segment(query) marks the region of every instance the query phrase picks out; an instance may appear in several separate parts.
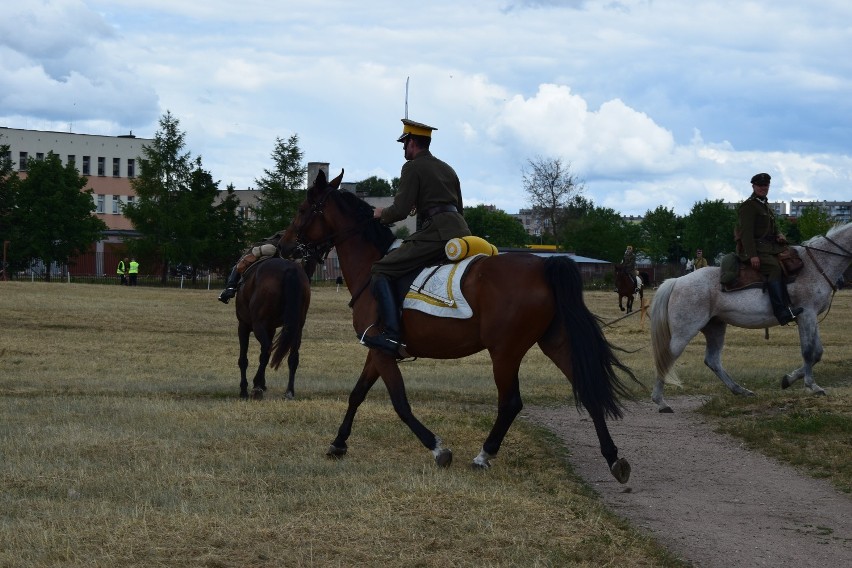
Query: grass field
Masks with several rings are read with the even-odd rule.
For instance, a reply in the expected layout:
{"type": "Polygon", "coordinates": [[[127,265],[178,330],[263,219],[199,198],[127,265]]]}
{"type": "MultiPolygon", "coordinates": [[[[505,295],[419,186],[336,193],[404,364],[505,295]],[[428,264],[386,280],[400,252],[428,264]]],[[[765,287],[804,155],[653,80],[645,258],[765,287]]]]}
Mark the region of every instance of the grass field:
{"type": "MultiPolygon", "coordinates": [[[[565,464],[567,448],[558,448],[552,436],[520,420],[511,429],[493,469],[483,473],[469,468],[493,421],[496,394],[485,354],[456,361],[419,360],[402,366],[413,411],[453,449],[456,463],[447,470],[437,470],[430,455],[396,416],[381,385],[376,386],[357,416],[347,458],[332,462],[323,455],[336,430],[367,351],[356,343],[345,291],[315,286],[303,346],[294,402],[283,400],[286,369],[266,375],[270,389],[264,402],[239,401],[236,328],[233,307],[215,302],[216,291],[66,284],[0,283],[0,548],[0,566],[668,566],[682,565],[651,540],[610,514],[565,464]]],[[[703,347],[697,338],[677,364],[684,388],[667,390],[669,398],[681,393],[719,395],[709,406],[724,428],[848,490],[852,396],[851,351],[843,334],[852,304],[852,293],[841,292],[821,329],[826,352],[816,377],[830,396],[816,399],[797,387],[781,392],[777,380],[800,363],[795,328],[773,329],[767,342],[760,331],[730,330],[725,359],[736,379],[759,395],[751,400],[734,399],[701,363],[703,347]],[[745,364],[759,349],[761,365],[745,364]]],[[[546,358],[534,349],[521,368],[522,392],[527,403],[551,405],[570,403],[570,387],[546,358]]],[[[647,321],[641,325],[638,314],[606,329],[610,341],[628,350],[623,357],[649,389],[653,378],[647,321]]],[[[614,293],[593,292],[586,295],[590,307],[606,321],[620,317],[614,293]]],[[[250,369],[253,373],[258,348],[252,343],[250,369]]]]}

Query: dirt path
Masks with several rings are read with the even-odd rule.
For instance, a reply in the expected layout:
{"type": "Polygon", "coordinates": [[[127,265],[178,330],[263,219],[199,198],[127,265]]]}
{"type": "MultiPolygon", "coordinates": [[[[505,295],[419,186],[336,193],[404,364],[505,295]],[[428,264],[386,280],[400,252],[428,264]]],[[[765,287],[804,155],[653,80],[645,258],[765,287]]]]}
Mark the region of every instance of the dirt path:
{"type": "Polygon", "coordinates": [[[630,405],[624,421],[610,421],[610,431],[622,457],[627,458],[632,467],[631,480],[622,486],[609,473],[600,451],[591,421],[586,413],[579,414],[573,406],[560,408],[524,408],[523,418],[546,427],[563,439],[575,469],[602,498],[608,507],[637,527],[648,532],[678,556],[701,568],[841,566],[852,566],[852,498],[834,489],[829,483],[804,476],[790,467],[745,449],[737,440],[714,432],[711,423],[694,411],[703,401],[698,397],[670,399],[674,414],[659,414],[652,402],[630,405]]]}

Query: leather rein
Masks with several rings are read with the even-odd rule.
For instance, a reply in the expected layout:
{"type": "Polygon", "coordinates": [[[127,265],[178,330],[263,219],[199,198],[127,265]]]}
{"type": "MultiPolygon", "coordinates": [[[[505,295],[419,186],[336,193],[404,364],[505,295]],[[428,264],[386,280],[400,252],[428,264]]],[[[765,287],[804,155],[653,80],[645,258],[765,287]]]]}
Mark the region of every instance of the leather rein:
{"type": "Polygon", "coordinates": [[[832,289],[833,293],[837,291],[838,287],[831,280],[823,268],[816,259],[812,251],[822,252],[831,255],[847,258],[852,258],[852,252],[848,250],[827,236],[823,236],[827,241],[842,251],[840,252],[830,251],[806,245],[802,245],[806,250],[809,257],[823,277],[832,289]]]}

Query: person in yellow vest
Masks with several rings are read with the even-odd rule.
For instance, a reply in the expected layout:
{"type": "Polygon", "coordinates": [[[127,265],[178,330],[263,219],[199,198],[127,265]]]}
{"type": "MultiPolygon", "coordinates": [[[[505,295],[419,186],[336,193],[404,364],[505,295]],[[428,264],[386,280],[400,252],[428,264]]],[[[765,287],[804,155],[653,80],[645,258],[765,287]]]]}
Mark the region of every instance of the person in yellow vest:
{"type": "Polygon", "coordinates": [[[129,264],[129,286],[137,286],[137,280],[139,269],[139,264],[134,257],[132,258],[129,264]]]}
{"type": "Polygon", "coordinates": [[[127,285],[128,283],[127,277],[128,263],[128,259],[126,256],[124,259],[119,261],[117,268],[117,273],[120,278],[120,285],[127,285]]]}
{"type": "Polygon", "coordinates": [[[701,268],[708,267],[708,263],[707,259],[703,257],[703,253],[702,249],[696,249],[696,257],[693,264],[694,270],[697,270],[701,268]]]}

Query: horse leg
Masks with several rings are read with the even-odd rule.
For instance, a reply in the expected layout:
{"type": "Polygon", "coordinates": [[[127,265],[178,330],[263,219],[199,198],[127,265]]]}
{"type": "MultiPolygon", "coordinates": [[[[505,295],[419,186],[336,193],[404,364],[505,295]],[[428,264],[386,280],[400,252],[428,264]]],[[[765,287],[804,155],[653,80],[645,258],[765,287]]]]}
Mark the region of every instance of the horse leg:
{"type": "MultiPolygon", "coordinates": [[[[674,367],[674,363],[683,352],[690,340],[697,334],[697,330],[689,334],[685,340],[683,336],[674,337],[674,334],[669,340],[667,349],[661,348],[661,353],[657,353],[654,357],[660,357],[667,360],[666,367],[669,370],[674,367]]],[[[663,413],[673,413],[673,409],[669,405],[664,398],[664,390],[666,382],[666,373],[657,372],[655,385],[652,391],[651,398],[658,406],[658,412],[663,413]]]]}
{"type": "Polygon", "coordinates": [[[497,417],[488,436],[485,441],[479,454],[473,460],[473,467],[485,469],[490,467],[490,460],[496,456],[505,437],[514,420],[523,408],[523,402],[520,394],[518,373],[522,356],[507,358],[505,349],[492,349],[491,354],[494,380],[498,390],[498,408],[497,417]],[[501,358],[498,354],[502,354],[501,358]]]}
{"type": "Polygon", "coordinates": [[[249,326],[239,322],[238,329],[238,334],[240,350],[238,361],[238,366],[240,370],[241,379],[240,382],[240,397],[244,399],[248,398],[247,385],[247,374],[248,360],[247,355],[251,330],[249,326]]]}
{"type": "MultiPolygon", "coordinates": [[[[625,307],[623,305],[623,296],[619,295],[619,305],[620,311],[624,312],[625,311],[625,307]]],[[[620,295],[620,292],[619,293],[620,295]]]]}
{"type": "Polygon", "coordinates": [[[258,366],[253,382],[252,400],[262,400],[264,391],[266,390],[265,377],[266,370],[270,357],[272,338],[268,330],[264,328],[256,327],[254,331],[255,336],[261,347],[258,366]]]}
{"type": "Polygon", "coordinates": [[[410,429],[425,447],[432,453],[437,465],[441,467],[448,467],[452,461],[452,453],[450,449],[444,448],[442,440],[421,423],[413,414],[407,398],[403,379],[396,360],[389,355],[384,353],[373,355],[373,360],[388,390],[393,407],[399,417],[410,429]]]}
{"type": "Polygon", "coordinates": [[[357,409],[365,399],[368,393],[379,377],[378,371],[372,364],[372,354],[369,352],[360,376],[349,396],[347,410],[336,437],[330,446],[326,454],[326,456],[340,458],[346,454],[348,447],[346,442],[351,434],[352,426],[357,409]]]}
{"type": "Polygon", "coordinates": [[[632,294],[628,296],[627,297],[627,302],[626,311],[628,314],[632,312],[632,309],[634,300],[634,296],[632,294]]]}
{"type": "Polygon", "coordinates": [[[297,346],[292,347],[287,359],[288,365],[288,382],[287,389],[285,393],[285,397],[287,400],[291,400],[295,399],[295,395],[294,388],[296,371],[299,364],[299,347],[297,346]]]}
{"type": "Polygon", "coordinates": [[[705,337],[706,343],[704,362],[728,388],[735,395],[754,396],[753,392],[741,386],[732,379],[722,366],[721,355],[724,343],[726,328],[727,324],[720,320],[716,319],[712,319],[700,330],[705,337]]]}
{"type": "Polygon", "coordinates": [[[804,386],[817,396],[825,396],[825,390],[815,383],[813,376],[813,366],[820,361],[823,353],[823,349],[815,316],[806,312],[801,314],[797,319],[800,340],[800,344],[803,361],[803,366],[782,378],[781,386],[785,389],[792,385],[799,378],[804,378],[804,386]]]}

